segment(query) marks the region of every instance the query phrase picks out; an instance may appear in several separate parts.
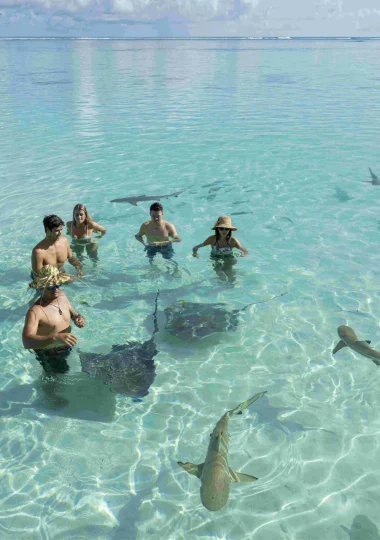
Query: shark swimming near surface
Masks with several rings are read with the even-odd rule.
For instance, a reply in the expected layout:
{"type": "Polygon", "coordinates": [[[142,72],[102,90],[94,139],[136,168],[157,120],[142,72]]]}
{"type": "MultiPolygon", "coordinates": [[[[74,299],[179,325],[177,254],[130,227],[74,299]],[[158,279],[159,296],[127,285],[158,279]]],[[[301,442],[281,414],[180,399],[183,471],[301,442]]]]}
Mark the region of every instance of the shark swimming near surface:
{"type": "Polygon", "coordinates": [[[338,344],[334,347],[333,354],[334,354],[346,346],[358,353],[365,356],[371,359],[378,367],[380,364],[380,352],[377,351],[370,347],[371,341],[359,341],[353,329],[347,326],[342,325],[338,327],[337,331],[340,338],[341,338],[338,344]]]}
{"type": "Polygon", "coordinates": [[[242,411],[248,407],[255,401],[264,395],[267,391],[264,391],[243,402],[235,408],[227,412],[220,418],[211,434],[205,461],[201,464],[177,462],[187,472],[198,477],[201,482],[200,492],[202,504],[210,511],[217,511],[224,507],[228,500],[230,487],[230,483],[247,482],[252,482],[258,479],[256,477],[234,471],[228,466],[228,444],[229,440],[228,425],[230,417],[237,414],[242,414],[242,411]]]}
{"type": "Polygon", "coordinates": [[[373,185],[380,185],[380,178],[375,174],[373,172],[370,167],[369,170],[371,176],[371,180],[362,181],[366,183],[370,183],[373,185]]]}
{"type": "Polygon", "coordinates": [[[130,204],[136,207],[138,202],[153,201],[159,201],[159,200],[171,197],[177,197],[184,192],[184,190],[182,191],[176,192],[171,194],[161,195],[157,195],[149,196],[143,195],[134,197],[134,196],[116,199],[111,200],[110,202],[123,203],[125,202],[130,204]]]}

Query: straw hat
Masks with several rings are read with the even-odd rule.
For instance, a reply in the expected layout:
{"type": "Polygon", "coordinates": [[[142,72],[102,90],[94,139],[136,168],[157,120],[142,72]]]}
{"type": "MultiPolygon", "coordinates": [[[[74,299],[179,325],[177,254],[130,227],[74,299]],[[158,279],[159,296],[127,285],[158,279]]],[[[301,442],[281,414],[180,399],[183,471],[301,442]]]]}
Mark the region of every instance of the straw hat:
{"type": "Polygon", "coordinates": [[[52,265],[47,265],[42,267],[38,273],[34,273],[33,281],[29,284],[29,288],[38,289],[44,289],[47,285],[52,284],[59,285],[71,281],[71,276],[60,272],[58,268],[52,265]]]}
{"type": "Polygon", "coordinates": [[[215,223],[215,224],[212,228],[212,230],[214,230],[219,227],[224,228],[222,227],[227,228],[232,230],[235,231],[238,229],[234,227],[231,222],[231,218],[228,216],[220,216],[215,223]]]}

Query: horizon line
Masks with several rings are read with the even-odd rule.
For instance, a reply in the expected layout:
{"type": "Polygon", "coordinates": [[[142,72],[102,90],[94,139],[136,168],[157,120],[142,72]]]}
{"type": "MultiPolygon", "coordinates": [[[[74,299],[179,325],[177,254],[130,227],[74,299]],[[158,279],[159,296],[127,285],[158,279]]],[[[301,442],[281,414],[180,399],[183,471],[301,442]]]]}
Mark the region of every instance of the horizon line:
{"type": "Polygon", "coordinates": [[[380,36],[341,35],[331,36],[302,36],[264,35],[262,36],[175,36],[177,37],[169,36],[0,36],[0,40],[19,39],[87,39],[92,40],[101,39],[120,40],[118,39],[133,40],[140,40],[144,39],[155,40],[183,40],[202,39],[206,40],[211,39],[245,39],[249,40],[272,39],[286,40],[301,39],[376,39],[380,39],[380,36]]]}

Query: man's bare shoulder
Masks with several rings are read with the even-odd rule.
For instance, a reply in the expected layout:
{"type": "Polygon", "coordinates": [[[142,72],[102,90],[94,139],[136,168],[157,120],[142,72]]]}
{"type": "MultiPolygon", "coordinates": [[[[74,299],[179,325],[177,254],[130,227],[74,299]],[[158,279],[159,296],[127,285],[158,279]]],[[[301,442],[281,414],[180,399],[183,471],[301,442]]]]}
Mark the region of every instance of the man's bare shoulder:
{"type": "Polygon", "coordinates": [[[48,247],[45,239],[44,239],[41,241],[33,248],[32,252],[45,251],[47,248],[48,247]]]}
{"type": "Polygon", "coordinates": [[[41,310],[42,308],[40,304],[40,299],[38,299],[28,310],[26,316],[27,317],[34,315],[38,321],[41,315],[41,310]]]}
{"type": "Polygon", "coordinates": [[[165,221],[163,221],[163,224],[166,229],[170,232],[175,231],[175,227],[172,223],[165,221]]]}
{"type": "Polygon", "coordinates": [[[149,220],[144,222],[143,222],[140,227],[140,229],[145,229],[151,225],[151,220],[149,220]]]}
{"type": "Polygon", "coordinates": [[[163,223],[166,227],[173,228],[174,228],[174,225],[167,221],[163,221],[163,223]]]}

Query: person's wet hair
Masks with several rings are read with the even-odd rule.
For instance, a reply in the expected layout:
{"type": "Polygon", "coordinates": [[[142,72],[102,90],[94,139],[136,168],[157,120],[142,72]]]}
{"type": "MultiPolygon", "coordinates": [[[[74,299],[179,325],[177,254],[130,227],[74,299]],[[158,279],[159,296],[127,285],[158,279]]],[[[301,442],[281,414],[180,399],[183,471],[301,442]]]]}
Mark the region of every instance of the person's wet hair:
{"type": "Polygon", "coordinates": [[[163,206],[158,202],[154,202],[150,207],[150,212],[153,211],[159,211],[163,212],[163,206]]]}
{"type": "Polygon", "coordinates": [[[85,218],[84,224],[87,226],[90,220],[90,215],[89,217],[88,212],[86,206],[83,204],[78,203],[78,204],[75,205],[73,211],[73,219],[74,225],[76,222],[75,215],[76,211],[80,211],[83,210],[85,214],[86,217],[85,218]]]}
{"type": "Polygon", "coordinates": [[[46,232],[47,230],[51,231],[55,228],[57,228],[64,225],[64,223],[60,217],[56,215],[49,215],[44,217],[43,222],[44,228],[46,232]]]}

